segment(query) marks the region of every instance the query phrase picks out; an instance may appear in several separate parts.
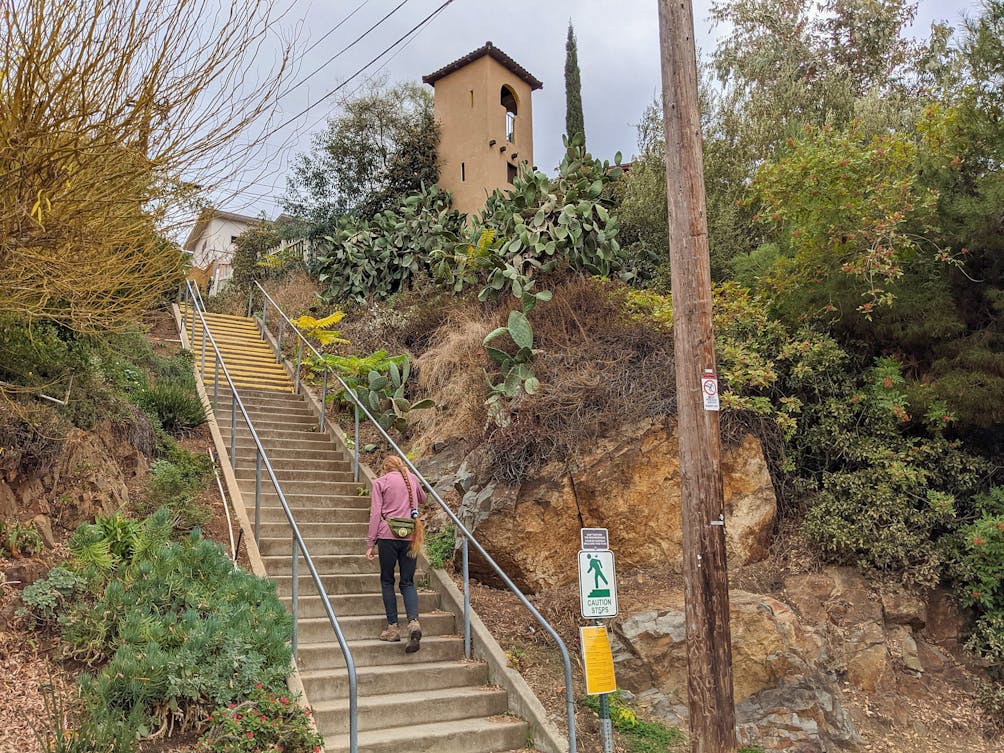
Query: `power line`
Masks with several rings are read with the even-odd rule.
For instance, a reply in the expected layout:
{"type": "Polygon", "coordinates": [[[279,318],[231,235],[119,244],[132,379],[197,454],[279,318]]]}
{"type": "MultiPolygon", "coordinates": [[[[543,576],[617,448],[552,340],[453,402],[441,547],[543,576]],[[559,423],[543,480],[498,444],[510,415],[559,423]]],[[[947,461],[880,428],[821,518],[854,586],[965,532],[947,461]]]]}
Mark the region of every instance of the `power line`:
{"type": "Polygon", "coordinates": [[[365,0],[361,3],[336,25],[300,53],[301,57],[307,54],[349,20],[355,15],[355,13],[368,4],[369,0],[365,0]]]}
{"type": "Polygon", "coordinates": [[[451,4],[455,0],[446,0],[440,6],[371,60],[333,89],[292,117],[283,122],[261,137],[265,140],[286,126],[292,123],[321,103],[328,99],[342,89],[349,83],[363,73],[370,67],[424,26],[451,4]]]}
{"type": "Polygon", "coordinates": [[[309,74],[303,78],[282,94],[280,98],[286,96],[297,89],[339,57],[344,53],[353,47],[392,16],[410,0],[401,0],[400,3],[363,33],[328,59],[309,74]]]}

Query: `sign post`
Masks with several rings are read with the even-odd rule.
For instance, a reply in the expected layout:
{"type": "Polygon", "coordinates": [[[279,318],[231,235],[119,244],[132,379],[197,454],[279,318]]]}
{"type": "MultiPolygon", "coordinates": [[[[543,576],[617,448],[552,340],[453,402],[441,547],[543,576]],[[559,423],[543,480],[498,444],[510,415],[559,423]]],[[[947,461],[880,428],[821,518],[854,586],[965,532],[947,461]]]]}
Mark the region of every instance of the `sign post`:
{"type": "Polygon", "coordinates": [[[607,548],[609,543],[606,529],[582,529],[581,540],[583,549],[579,552],[578,562],[581,615],[594,621],[594,627],[580,627],[580,642],[582,650],[587,695],[599,695],[600,730],[604,753],[613,753],[613,742],[608,693],[616,691],[616,685],[611,647],[606,627],[600,622],[601,618],[614,617],[618,614],[614,554],[607,548]]]}

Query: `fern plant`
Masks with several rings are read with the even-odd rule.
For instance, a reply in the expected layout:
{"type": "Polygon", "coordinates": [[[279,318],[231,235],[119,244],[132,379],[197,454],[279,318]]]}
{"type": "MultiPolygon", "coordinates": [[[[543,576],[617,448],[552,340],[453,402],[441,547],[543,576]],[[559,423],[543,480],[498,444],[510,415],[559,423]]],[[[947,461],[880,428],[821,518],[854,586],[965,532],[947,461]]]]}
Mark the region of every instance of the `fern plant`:
{"type": "Polygon", "coordinates": [[[306,336],[315,339],[323,346],[350,343],[347,339],[343,338],[341,332],[332,328],[344,318],[345,312],[336,311],[320,320],[308,315],[304,315],[292,320],[292,324],[306,336]]]}

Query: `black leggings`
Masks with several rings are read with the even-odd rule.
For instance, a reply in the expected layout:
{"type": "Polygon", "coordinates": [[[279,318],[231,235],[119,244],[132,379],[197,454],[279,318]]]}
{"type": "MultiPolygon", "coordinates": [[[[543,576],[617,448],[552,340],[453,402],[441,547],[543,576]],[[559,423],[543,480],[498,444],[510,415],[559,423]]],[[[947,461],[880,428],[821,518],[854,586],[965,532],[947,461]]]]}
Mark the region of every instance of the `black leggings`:
{"type": "Polygon", "coordinates": [[[395,566],[400,566],[400,575],[399,588],[404,601],[405,610],[409,621],[418,619],[418,600],[417,591],[413,582],[418,560],[407,555],[412,541],[401,539],[377,539],[380,568],[381,591],[388,624],[395,625],[398,621],[397,599],[394,592],[395,578],[395,566]]]}

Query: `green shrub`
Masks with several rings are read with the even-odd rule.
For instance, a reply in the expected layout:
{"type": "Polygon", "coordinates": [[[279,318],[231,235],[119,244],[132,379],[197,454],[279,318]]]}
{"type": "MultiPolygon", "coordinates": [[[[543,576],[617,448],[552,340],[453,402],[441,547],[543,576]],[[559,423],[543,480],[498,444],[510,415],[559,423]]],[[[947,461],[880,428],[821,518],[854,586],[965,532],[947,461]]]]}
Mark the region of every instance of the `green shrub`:
{"type": "Polygon", "coordinates": [[[442,568],[447,560],[452,559],[456,546],[456,534],[455,527],[451,524],[441,530],[427,533],[425,540],[425,551],[432,568],[442,568]]]}
{"type": "Polygon", "coordinates": [[[985,475],[985,465],[945,436],[944,430],[951,418],[944,406],[935,406],[921,419],[911,416],[899,365],[890,359],[880,359],[859,381],[849,376],[827,389],[828,393],[804,401],[803,417],[792,445],[799,474],[808,486],[810,508],[803,523],[804,531],[825,559],[896,577],[910,584],[929,586],[937,584],[943,572],[944,556],[936,543],[940,536],[954,530],[985,475]]]}
{"type": "Polygon", "coordinates": [[[282,751],[286,753],[318,753],[323,745],[322,739],[312,728],[308,711],[286,695],[267,691],[261,683],[257,683],[244,701],[214,711],[210,717],[210,727],[196,744],[196,753],[258,753],[262,751],[282,751]]]}
{"type": "Polygon", "coordinates": [[[15,520],[9,521],[0,520],[0,546],[12,557],[32,556],[42,549],[42,539],[34,523],[15,520]]]}
{"type": "Polygon", "coordinates": [[[47,577],[25,587],[21,595],[25,607],[22,613],[30,618],[37,625],[55,626],[58,617],[68,603],[73,602],[85,589],[86,579],[62,566],[51,569],[47,577]]]}
{"type": "Polygon", "coordinates": [[[950,563],[949,571],[955,582],[957,595],[961,603],[975,611],[976,618],[965,646],[987,663],[991,680],[978,692],[978,699],[986,712],[989,725],[996,730],[1004,726],[1004,487],[996,487],[975,500],[977,518],[946,539],[945,543],[950,563]]]}
{"type": "Polygon", "coordinates": [[[183,350],[170,357],[155,356],[153,362],[153,369],[158,382],[168,382],[192,387],[194,392],[195,379],[193,366],[194,362],[194,354],[188,350],[183,350]]]}
{"type": "Polygon", "coordinates": [[[212,464],[208,457],[191,453],[176,445],[167,451],[167,457],[151,463],[149,484],[145,497],[136,505],[141,512],[150,512],[164,505],[177,517],[176,526],[184,530],[204,525],[211,518],[212,510],[197,499],[212,476],[212,464]]]}
{"type": "Polygon", "coordinates": [[[112,544],[122,539],[97,525],[81,526],[71,540],[72,566],[91,582],[90,590],[50,607],[59,614],[65,656],[102,668],[98,673],[81,681],[86,699],[107,711],[111,724],[132,725],[141,734],[153,731],[150,725],[178,721],[183,725],[195,725],[213,708],[242,700],[246,691],[260,681],[268,690],[282,689],[289,670],[291,618],[275,595],[273,583],[236,569],[221,548],[193,533],[180,542],[171,540],[171,514],[164,508],[138,524],[131,547],[118,547],[123,556],[112,554],[112,544]]]}
{"type": "MultiPolygon", "coordinates": [[[[609,708],[611,723],[614,729],[620,732],[626,743],[629,753],[665,753],[670,750],[682,749],[685,739],[683,732],[679,729],[659,722],[639,719],[632,709],[621,700],[620,694],[615,692],[609,695],[609,708]]],[[[599,714],[599,696],[587,696],[582,700],[583,704],[599,714]]]]}
{"type": "Polygon", "coordinates": [[[140,405],[159,421],[161,426],[167,431],[173,434],[178,434],[200,425],[206,421],[205,411],[199,398],[192,388],[186,385],[163,383],[141,392],[138,398],[140,405]]]}

